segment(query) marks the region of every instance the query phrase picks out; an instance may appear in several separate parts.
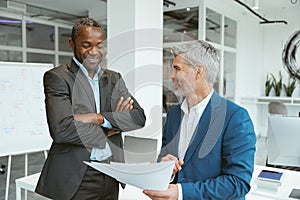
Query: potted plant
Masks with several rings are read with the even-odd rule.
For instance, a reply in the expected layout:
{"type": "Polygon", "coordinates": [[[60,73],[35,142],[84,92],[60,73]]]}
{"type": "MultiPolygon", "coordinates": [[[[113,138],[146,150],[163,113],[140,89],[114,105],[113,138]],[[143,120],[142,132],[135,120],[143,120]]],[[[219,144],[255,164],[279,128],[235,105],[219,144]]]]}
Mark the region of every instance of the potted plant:
{"type": "Polygon", "coordinates": [[[273,74],[270,74],[272,78],[272,85],[275,91],[275,95],[277,96],[281,96],[280,95],[282,88],[282,75],[280,70],[279,73],[279,78],[278,82],[273,74]]]}
{"type": "Polygon", "coordinates": [[[269,77],[269,72],[266,77],[265,88],[265,95],[268,96],[269,96],[270,92],[272,88],[272,80],[270,76],[269,77]]]}
{"type": "Polygon", "coordinates": [[[291,97],[296,87],[296,78],[293,76],[289,76],[288,82],[286,86],[286,84],[283,85],[286,93],[286,96],[291,97]]]}

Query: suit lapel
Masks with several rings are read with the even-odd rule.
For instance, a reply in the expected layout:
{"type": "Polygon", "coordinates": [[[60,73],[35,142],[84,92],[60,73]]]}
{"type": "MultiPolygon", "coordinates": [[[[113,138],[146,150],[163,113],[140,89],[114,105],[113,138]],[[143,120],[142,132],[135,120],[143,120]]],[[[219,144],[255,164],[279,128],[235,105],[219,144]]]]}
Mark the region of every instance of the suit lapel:
{"type": "MultiPolygon", "coordinates": [[[[70,70],[73,74],[75,79],[74,84],[73,90],[81,90],[85,91],[85,92],[92,107],[96,110],[96,106],[93,92],[91,86],[88,81],[86,76],[84,74],[72,59],[70,66],[70,70]]],[[[79,96],[75,98],[83,98],[79,96]]]]}
{"type": "Polygon", "coordinates": [[[177,157],[179,157],[179,142],[180,138],[181,124],[183,116],[183,112],[180,108],[180,105],[179,108],[179,112],[175,112],[179,114],[174,118],[172,124],[173,124],[172,128],[173,126],[172,134],[173,132],[172,140],[171,144],[173,144],[171,149],[174,150],[170,153],[173,155],[177,157]]]}
{"type": "Polygon", "coordinates": [[[211,100],[206,107],[200,119],[193,135],[189,144],[189,148],[188,146],[184,159],[184,161],[186,164],[191,157],[194,152],[198,147],[202,141],[208,129],[209,125],[210,118],[211,114],[211,105],[210,107],[211,102],[211,100]]]}
{"type": "Polygon", "coordinates": [[[109,107],[110,109],[109,103],[108,101],[110,100],[109,96],[110,90],[109,86],[108,81],[109,76],[106,70],[103,72],[101,69],[99,75],[99,79],[100,97],[100,104],[101,108],[100,108],[102,112],[108,111],[109,107]]]}
{"type": "MultiPolygon", "coordinates": [[[[220,120],[216,120],[220,114],[219,110],[223,107],[220,106],[221,99],[219,95],[215,92],[214,92],[200,119],[195,131],[191,140],[184,159],[185,163],[187,163],[195,151],[198,152],[198,151],[195,150],[200,148],[199,147],[200,143],[201,145],[200,149],[203,150],[199,152],[199,159],[205,157],[202,155],[206,156],[213,147],[215,143],[212,143],[212,140],[215,141],[219,138],[219,134],[221,133],[221,130],[215,128],[221,126],[225,123],[220,124],[220,120]],[[205,153],[202,152],[206,149],[205,153]]],[[[220,116],[224,116],[226,115],[222,115],[220,116]]]]}

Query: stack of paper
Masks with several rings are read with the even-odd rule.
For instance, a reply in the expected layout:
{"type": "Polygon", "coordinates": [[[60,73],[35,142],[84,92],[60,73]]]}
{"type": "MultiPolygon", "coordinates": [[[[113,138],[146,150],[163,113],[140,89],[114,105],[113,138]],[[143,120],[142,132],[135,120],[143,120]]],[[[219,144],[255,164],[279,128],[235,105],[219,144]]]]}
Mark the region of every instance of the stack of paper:
{"type": "Polygon", "coordinates": [[[88,165],[99,171],[108,175],[114,178],[120,182],[134,186],[142,189],[159,190],[166,190],[168,187],[172,173],[176,161],[167,161],[169,162],[151,163],[140,163],[136,164],[120,163],[112,162],[109,164],[94,162],[84,162],[88,165]]]}
{"type": "Polygon", "coordinates": [[[283,173],[275,171],[266,170],[262,170],[258,176],[257,179],[257,186],[261,188],[276,190],[278,190],[278,188],[281,184],[282,183],[283,173]]]}

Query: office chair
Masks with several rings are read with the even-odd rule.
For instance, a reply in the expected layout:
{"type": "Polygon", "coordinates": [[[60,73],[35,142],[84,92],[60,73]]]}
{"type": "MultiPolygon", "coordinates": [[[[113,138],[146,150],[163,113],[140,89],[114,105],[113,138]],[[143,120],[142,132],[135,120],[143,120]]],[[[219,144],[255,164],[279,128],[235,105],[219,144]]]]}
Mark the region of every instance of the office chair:
{"type": "Polygon", "coordinates": [[[286,116],[288,113],[287,108],[284,104],[284,103],[277,101],[272,101],[274,102],[270,102],[268,106],[268,110],[269,114],[274,115],[282,115],[286,116]]]}

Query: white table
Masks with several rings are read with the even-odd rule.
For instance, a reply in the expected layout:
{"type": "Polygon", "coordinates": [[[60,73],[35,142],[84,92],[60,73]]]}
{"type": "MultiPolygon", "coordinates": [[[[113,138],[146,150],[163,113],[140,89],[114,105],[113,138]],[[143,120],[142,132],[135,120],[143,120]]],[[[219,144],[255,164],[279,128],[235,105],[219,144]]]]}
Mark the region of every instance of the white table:
{"type": "MultiPolygon", "coordinates": [[[[16,184],[16,200],[21,200],[21,189],[23,189],[34,192],[40,173],[36,173],[36,174],[31,175],[17,179],[15,180],[16,184]]],[[[141,189],[128,185],[126,185],[125,189],[120,189],[119,198],[121,200],[149,200],[150,198],[143,194],[141,189]]]]}
{"type": "Polygon", "coordinates": [[[300,189],[300,172],[296,171],[282,169],[263,166],[255,165],[251,183],[251,188],[250,192],[246,195],[246,199],[249,200],[284,200],[290,199],[291,200],[296,200],[293,198],[289,198],[289,195],[293,188],[300,189]],[[282,184],[283,185],[279,186],[278,191],[266,189],[264,189],[257,187],[257,179],[256,179],[261,170],[263,170],[263,169],[276,171],[281,172],[283,172],[283,179],[282,184]]]}
{"type": "MultiPolygon", "coordinates": [[[[246,196],[246,200],[286,200],[290,199],[291,200],[296,200],[288,197],[293,188],[300,189],[300,172],[268,167],[255,165],[252,179],[251,184],[251,188],[250,192],[246,196]],[[282,184],[277,191],[270,190],[258,188],[256,184],[256,178],[262,169],[273,170],[283,172],[284,177],[282,184]]],[[[16,200],[21,200],[21,189],[28,190],[34,192],[40,173],[39,173],[21,178],[15,180],[16,184],[16,200]]],[[[147,196],[142,193],[142,190],[132,186],[126,185],[125,189],[120,189],[119,200],[150,200],[147,196]]]]}
{"type": "Polygon", "coordinates": [[[17,179],[15,180],[16,184],[16,200],[21,200],[21,189],[29,190],[30,191],[34,192],[38,179],[40,175],[40,173],[36,173],[36,174],[31,175],[17,179]]]}

